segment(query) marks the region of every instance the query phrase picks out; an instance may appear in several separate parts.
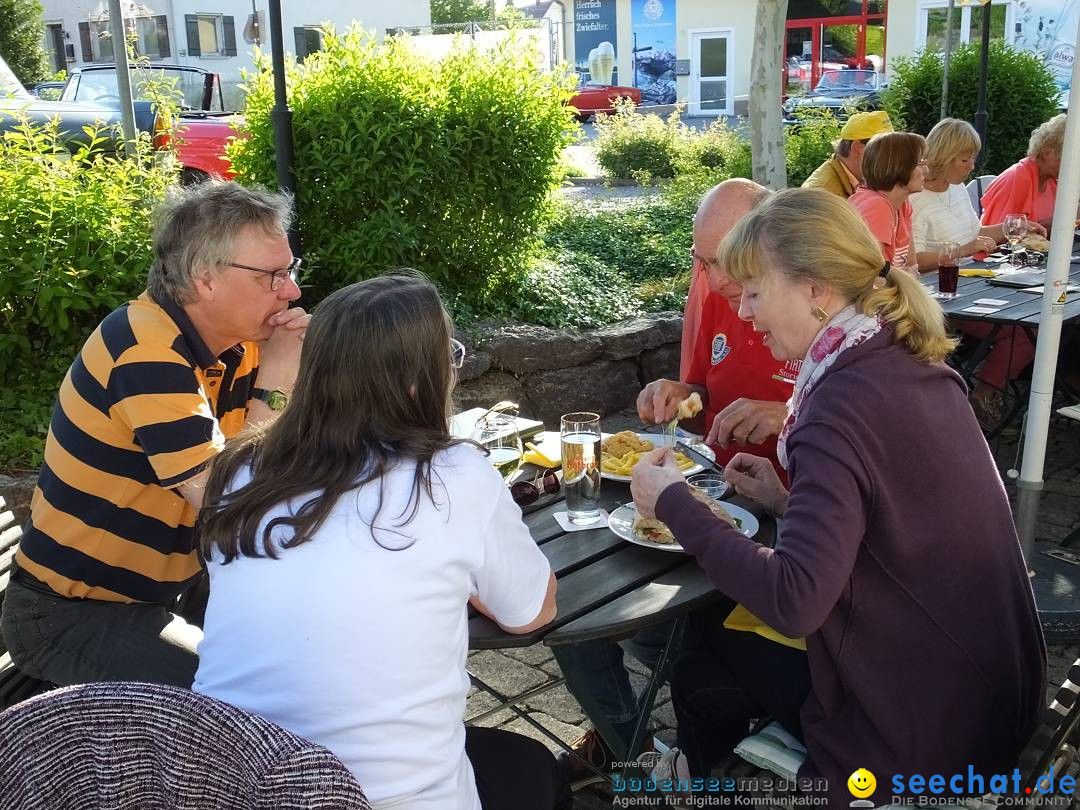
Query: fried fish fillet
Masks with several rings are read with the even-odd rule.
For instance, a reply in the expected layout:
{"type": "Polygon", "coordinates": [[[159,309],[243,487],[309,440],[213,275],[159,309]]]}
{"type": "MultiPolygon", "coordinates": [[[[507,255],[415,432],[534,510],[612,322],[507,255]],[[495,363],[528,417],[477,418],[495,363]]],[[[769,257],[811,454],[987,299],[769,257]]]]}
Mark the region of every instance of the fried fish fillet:
{"type": "Polygon", "coordinates": [[[703,410],[703,404],[699,393],[695,391],[687,398],[679,403],[676,419],[685,420],[691,418],[703,410]]]}

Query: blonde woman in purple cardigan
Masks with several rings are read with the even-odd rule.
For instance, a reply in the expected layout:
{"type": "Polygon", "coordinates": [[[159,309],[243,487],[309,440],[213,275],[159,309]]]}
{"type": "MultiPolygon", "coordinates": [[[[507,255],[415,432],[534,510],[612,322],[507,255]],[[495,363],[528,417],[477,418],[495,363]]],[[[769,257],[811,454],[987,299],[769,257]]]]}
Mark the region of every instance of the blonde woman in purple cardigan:
{"type": "MultiPolygon", "coordinates": [[[[751,322],[777,358],[803,360],[779,443],[779,458],[789,471],[790,489],[784,489],[768,461],[742,453],[727,466],[728,482],[784,519],[774,549],[760,546],[723,523],[691,496],[668,450],[656,451],[634,470],[632,489],[639,512],[666,522],[687,552],[695,556],[715,586],[785,637],[805,637],[809,678],[776,678],[765,651],[759,668],[744,649],[736,661],[724,639],[680,662],[672,682],[680,745],[692,776],[702,776],[746,734],[748,719],[762,716],[764,702],[802,705],[792,732],[804,741],[808,754],[799,776],[827,778],[830,807],[850,803],[845,781],[860,766],[876,774],[1001,773],[1011,769],[1035,725],[1045,685],[1044,646],[1027,574],[1001,479],[967,400],[965,384],[942,360],[952,348],[941,309],[912,274],[883,265],[877,242],[852,208],[834,195],[804,188],[778,193],[743,219],[721,246],[719,260],[744,289],[739,316],[751,322]],[[762,682],[775,684],[763,696],[762,682]]],[[[874,804],[889,804],[892,786],[879,783],[874,804]]]]}

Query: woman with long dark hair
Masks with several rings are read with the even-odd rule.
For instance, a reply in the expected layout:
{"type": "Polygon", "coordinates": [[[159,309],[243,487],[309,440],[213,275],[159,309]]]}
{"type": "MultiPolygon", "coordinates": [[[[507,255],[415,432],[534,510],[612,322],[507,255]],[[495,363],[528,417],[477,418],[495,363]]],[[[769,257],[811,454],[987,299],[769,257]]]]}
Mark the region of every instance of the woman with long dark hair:
{"type": "Polygon", "coordinates": [[[254,432],[225,449],[212,464],[201,521],[201,544],[210,576],[211,590],[194,689],[260,715],[334,752],[351,769],[376,808],[569,808],[570,793],[552,755],[539,743],[504,731],[463,727],[467,692],[468,600],[510,632],[529,632],[554,618],[555,580],[495,468],[472,443],[452,438],[448,431],[450,396],[464,349],[453,340],[449,320],[435,287],[414,271],[397,271],[335,291],[319,305],[306,335],[297,382],[283,415],[265,431],[254,432]]]}

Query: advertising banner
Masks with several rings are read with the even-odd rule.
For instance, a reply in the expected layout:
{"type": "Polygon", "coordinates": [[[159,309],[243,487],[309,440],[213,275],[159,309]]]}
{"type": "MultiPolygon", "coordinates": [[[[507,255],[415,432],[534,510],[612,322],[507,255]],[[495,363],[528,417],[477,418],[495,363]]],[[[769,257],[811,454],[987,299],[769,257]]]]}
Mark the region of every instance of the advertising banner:
{"type": "Polygon", "coordinates": [[[1016,48],[1036,53],[1050,69],[1063,92],[1070,91],[1072,67],[1076,57],[1078,16],[1080,16],[1080,0],[1022,0],[1016,8],[1016,37],[1013,44],[1016,48]]]}
{"type": "Polygon", "coordinates": [[[618,84],[616,52],[617,37],[616,14],[616,0],[574,0],[574,22],[575,68],[582,78],[582,83],[609,85],[618,84]]]}
{"type": "Polygon", "coordinates": [[[676,54],[676,0],[632,0],[631,11],[634,53],[632,61],[634,74],[632,84],[642,90],[642,104],[673,104],[676,100],[675,64],[676,54]]]}

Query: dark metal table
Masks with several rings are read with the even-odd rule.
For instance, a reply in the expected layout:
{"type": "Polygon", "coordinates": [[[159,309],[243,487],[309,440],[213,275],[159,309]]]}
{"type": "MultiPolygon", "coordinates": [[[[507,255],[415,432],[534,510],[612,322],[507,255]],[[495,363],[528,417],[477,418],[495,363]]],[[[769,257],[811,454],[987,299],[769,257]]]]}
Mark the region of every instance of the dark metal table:
{"type": "MultiPolygon", "coordinates": [[[[658,689],[667,675],[671,652],[680,635],[688,612],[723,597],[708,581],[695,560],[688,555],[652,549],[628,543],[611,532],[605,521],[586,531],[564,532],[552,515],[566,508],[561,495],[552,496],[525,510],[525,524],[549,561],[558,581],[557,617],[549,624],[531,633],[517,635],[506,633],[488,618],[474,612],[470,621],[470,649],[520,648],[541,642],[551,646],[594,640],[627,638],[640,629],[673,619],[675,624],[653,676],[641,700],[637,730],[628,750],[637,752],[658,689]]],[[[473,683],[496,698],[500,705],[467,720],[474,723],[506,707],[561,746],[566,745],[515,705],[563,683],[561,678],[516,696],[505,696],[472,675],[473,683]]],[[[761,523],[755,540],[772,545],[775,539],[775,522],[754,502],[735,495],[729,500],[751,511],[761,523]]],[[[631,500],[629,484],[603,480],[601,503],[609,511],[631,500]]],[[[618,744],[612,746],[619,756],[625,755],[618,744]]]]}

